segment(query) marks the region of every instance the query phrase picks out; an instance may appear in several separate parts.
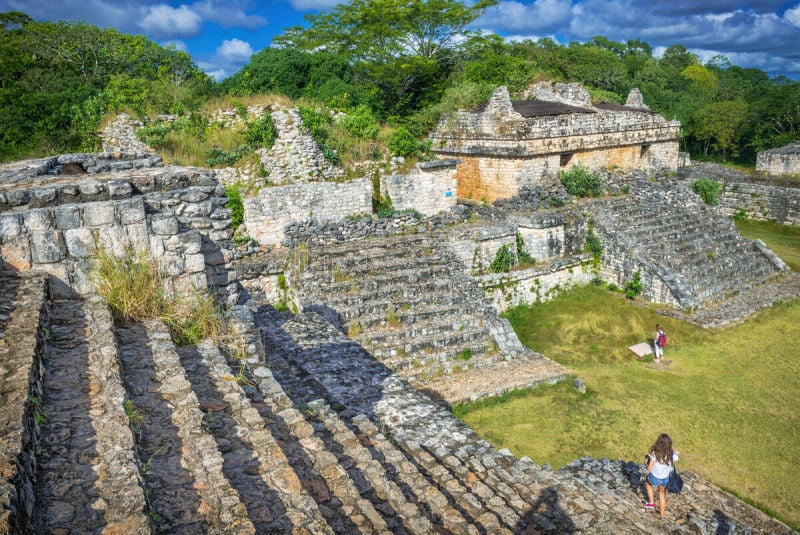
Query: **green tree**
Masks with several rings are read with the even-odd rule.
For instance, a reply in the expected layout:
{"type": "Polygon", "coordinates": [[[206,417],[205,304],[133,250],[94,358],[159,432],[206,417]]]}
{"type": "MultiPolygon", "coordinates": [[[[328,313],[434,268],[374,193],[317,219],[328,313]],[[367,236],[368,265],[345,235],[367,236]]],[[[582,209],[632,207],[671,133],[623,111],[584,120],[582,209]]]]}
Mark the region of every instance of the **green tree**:
{"type": "Polygon", "coordinates": [[[709,148],[721,152],[722,160],[726,161],[729,152],[736,153],[737,146],[747,120],[748,107],[746,103],[735,101],[722,101],[708,104],[696,112],[691,119],[690,126],[693,137],[702,143],[703,154],[707,156],[709,148]]]}

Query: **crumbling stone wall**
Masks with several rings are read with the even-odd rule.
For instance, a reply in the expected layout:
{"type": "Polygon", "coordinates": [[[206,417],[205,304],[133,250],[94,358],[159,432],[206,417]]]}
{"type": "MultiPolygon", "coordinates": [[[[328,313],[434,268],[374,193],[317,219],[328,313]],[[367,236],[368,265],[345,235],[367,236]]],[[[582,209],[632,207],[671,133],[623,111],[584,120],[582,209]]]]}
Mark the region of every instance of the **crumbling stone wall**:
{"type": "Polygon", "coordinates": [[[228,265],[231,260],[230,248],[229,210],[225,208],[224,188],[215,181],[213,171],[187,168],[160,167],[160,159],[151,155],[141,159],[115,158],[110,155],[75,154],[0,167],[0,256],[4,265],[19,270],[41,271],[52,275],[51,288],[58,295],[85,294],[91,291],[91,262],[98,250],[103,249],[121,257],[127,249],[146,253],[158,262],[170,278],[170,289],[184,294],[212,284],[227,289],[234,282],[228,265]],[[68,163],[91,169],[100,168],[109,172],[72,176],[60,174],[68,163]]]}
{"type": "Polygon", "coordinates": [[[800,175],[800,140],[783,147],[757,152],[756,170],[772,175],[800,175]]]}
{"type": "Polygon", "coordinates": [[[507,273],[492,273],[475,276],[476,280],[498,311],[502,312],[512,307],[523,304],[533,304],[547,301],[574,286],[588,284],[595,276],[590,255],[580,255],[520,270],[507,273]]]}
{"type": "Polygon", "coordinates": [[[781,224],[800,225],[800,188],[787,186],[775,185],[766,182],[744,181],[727,183],[720,198],[719,210],[724,214],[730,216],[744,215],[746,217],[759,220],[771,220],[781,224]]]}
{"type": "Polygon", "coordinates": [[[286,226],[293,222],[314,218],[323,222],[339,220],[351,215],[369,214],[372,210],[372,185],[369,179],[358,179],[341,183],[327,182],[319,182],[303,184],[295,184],[261,189],[256,197],[244,199],[245,217],[244,221],[250,236],[261,244],[282,245],[285,236],[284,231],[286,226]]]}
{"type": "Polygon", "coordinates": [[[413,209],[425,215],[433,215],[455,207],[457,199],[456,191],[455,170],[458,160],[439,160],[430,162],[421,162],[407,175],[391,175],[381,177],[381,196],[388,196],[394,209],[399,210],[413,209]]]}

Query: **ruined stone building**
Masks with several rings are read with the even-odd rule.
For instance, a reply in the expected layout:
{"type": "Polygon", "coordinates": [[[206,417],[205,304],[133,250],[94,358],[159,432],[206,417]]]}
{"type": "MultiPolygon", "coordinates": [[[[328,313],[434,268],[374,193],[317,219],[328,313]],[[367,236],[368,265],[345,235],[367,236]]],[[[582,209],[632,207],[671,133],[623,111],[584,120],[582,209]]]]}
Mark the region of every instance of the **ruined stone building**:
{"type": "Polygon", "coordinates": [[[679,122],[667,120],[644,105],[638,90],[633,89],[625,105],[605,103],[593,105],[587,91],[578,84],[554,84],[542,81],[533,88],[534,100],[511,101],[506,87],[499,87],[485,106],[445,116],[431,136],[434,152],[441,157],[461,159],[457,172],[458,198],[491,201],[516,195],[523,186],[534,186],[549,191],[557,189],[557,171],[579,165],[593,169],[618,167],[625,169],[677,169],[679,156],[678,143],[679,122]]]}
{"type": "Polygon", "coordinates": [[[800,141],[796,141],[783,147],[757,152],[756,170],[764,172],[771,175],[800,175],[800,141]]]}

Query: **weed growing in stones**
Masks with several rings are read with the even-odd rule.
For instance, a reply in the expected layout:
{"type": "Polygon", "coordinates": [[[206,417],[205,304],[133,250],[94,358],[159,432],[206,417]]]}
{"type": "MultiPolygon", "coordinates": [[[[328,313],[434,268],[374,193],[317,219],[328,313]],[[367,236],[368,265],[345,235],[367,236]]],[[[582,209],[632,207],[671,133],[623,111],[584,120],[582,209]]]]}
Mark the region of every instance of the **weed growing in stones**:
{"type": "Polygon", "coordinates": [[[641,276],[639,271],[634,272],[632,280],[626,282],[625,287],[625,294],[627,298],[632,300],[642,293],[643,289],[643,285],[641,281],[641,276]]]}
{"type": "Polygon", "coordinates": [[[498,250],[490,266],[491,271],[495,273],[508,272],[510,271],[512,266],[516,263],[516,259],[508,244],[505,244],[498,250]]]}
{"type": "Polygon", "coordinates": [[[596,196],[600,196],[600,177],[597,173],[592,173],[585,167],[576,165],[567,170],[563,170],[558,173],[558,177],[561,182],[569,194],[579,197],[596,196]]]}
{"type": "Polygon", "coordinates": [[[348,326],[348,337],[352,339],[360,335],[363,331],[363,327],[360,322],[356,321],[352,321],[348,326]]]}
{"type": "Polygon", "coordinates": [[[391,307],[388,307],[386,311],[386,323],[387,327],[392,328],[396,328],[400,325],[400,321],[395,312],[391,307]]]}
{"type": "Polygon", "coordinates": [[[34,408],[34,417],[38,425],[40,426],[45,424],[47,420],[47,416],[45,412],[41,408],[41,400],[36,396],[32,396],[30,399],[32,404],[34,408]]]}
{"type": "Polygon", "coordinates": [[[723,184],[713,180],[705,178],[701,178],[694,181],[691,185],[691,189],[697,194],[698,194],[705,203],[711,205],[719,205],[719,197],[722,192],[724,187],[723,184]]]}
{"type": "Polygon", "coordinates": [[[128,418],[130,425],[137,429],[138,429],[143,419],[142,415],[138,412],[137,408],[131,399],[126,399],[123,403],[123,408],[125,413],[128,418]]]}
{"type": "Polygon", "coordinates": [[[467,348],[464,348],[460,354],[460,358],[465,361],[469,361],[473,357],[471,349],[467,348]]]}

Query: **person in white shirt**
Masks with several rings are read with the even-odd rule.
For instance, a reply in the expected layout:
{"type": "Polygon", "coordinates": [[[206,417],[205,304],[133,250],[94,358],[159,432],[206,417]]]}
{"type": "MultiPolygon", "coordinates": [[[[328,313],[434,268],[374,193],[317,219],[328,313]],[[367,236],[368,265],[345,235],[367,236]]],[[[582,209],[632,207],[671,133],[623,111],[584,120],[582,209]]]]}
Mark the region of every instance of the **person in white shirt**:
{"type": "Polygon", "coordinates": [[[654,510],[654,488],[657,487],[659,496],[659,509],[662,519],[665,515],[666,507],[666,487],[669,480],[669,475],[673,468],[674,462],[678,460],[679,452],[672,448],[672,442],[670,436],[666,434],[661,434],[651,449],[651,451],[646,457],[646,467],[649,473],[645,481],[648,502],[644,504],[644,508],[654,510]]]}

